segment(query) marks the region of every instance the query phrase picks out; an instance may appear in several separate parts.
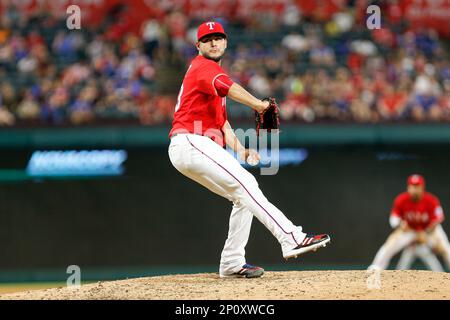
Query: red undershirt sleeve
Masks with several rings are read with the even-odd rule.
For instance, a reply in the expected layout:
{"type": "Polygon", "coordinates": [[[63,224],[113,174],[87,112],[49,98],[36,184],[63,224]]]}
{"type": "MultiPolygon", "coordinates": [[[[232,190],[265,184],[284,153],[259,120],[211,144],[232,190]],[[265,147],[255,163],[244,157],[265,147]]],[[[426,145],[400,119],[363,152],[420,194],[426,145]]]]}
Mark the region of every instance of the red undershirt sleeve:
{"type": "Polygon", "coordinates": [[[227,95],[230,88],[233,83],[234,83],[228,75],[222,74],[215,78],[214,82],[214,86],[218,95],[218,96],[223,97],[227,95]]]}

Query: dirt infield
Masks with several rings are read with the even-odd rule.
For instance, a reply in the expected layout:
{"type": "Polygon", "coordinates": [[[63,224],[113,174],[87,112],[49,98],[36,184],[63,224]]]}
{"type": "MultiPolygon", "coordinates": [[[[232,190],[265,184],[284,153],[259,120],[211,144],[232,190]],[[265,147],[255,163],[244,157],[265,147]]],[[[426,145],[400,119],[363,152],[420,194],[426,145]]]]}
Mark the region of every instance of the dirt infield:
{"type": "Polygon", "coordinates": [[[272,300],[325,299],[450,299],[450,274],[425,271],[383,271],[380,276],[380,282],[373,282],[374,278],[369,277],[366,271],[290,271],[288,272],[267,272],[262,278],[254,279],[220,279],[217,274],[208,273],[204,274],[176,275],[140,278],[90,284],[84,285],[78,288],[59,288],[21,292],[17,293],[0,295],[0,299],[91,299],[163,299],[167,300],[188,299],[207,299],[214,300],[223,299],[238,300],[268,299],[272,300]],[[376,289],[377,283],[381,284],[380,289],[376,289]],[[373,288],[368,290],[368,283],[373,288]]]}

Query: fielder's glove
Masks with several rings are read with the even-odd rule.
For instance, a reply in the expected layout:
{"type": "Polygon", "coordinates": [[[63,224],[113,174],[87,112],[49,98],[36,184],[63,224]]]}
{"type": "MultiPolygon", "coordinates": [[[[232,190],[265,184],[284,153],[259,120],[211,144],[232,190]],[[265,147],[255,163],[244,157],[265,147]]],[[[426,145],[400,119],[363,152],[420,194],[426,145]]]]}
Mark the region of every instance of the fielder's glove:
{"type": "Polygon", "coordinates": [[[279,129],[280,122],[279,119],[279,108],[274,97],[269,97],[262,100],[263,101],[269,101],[269,107],[261,114],[255,111],[256,131],[258,137],[260,129],[265,129],[269,132],[275,129],[279,129]]]}
{"type": "Polygon", "coordinates": [[[426,244],[428,239],[428,237],[426,233],[427,232],[422,231],[420,232],[418,232],[417,235],[416,240],[418,244],[426,244]]]}

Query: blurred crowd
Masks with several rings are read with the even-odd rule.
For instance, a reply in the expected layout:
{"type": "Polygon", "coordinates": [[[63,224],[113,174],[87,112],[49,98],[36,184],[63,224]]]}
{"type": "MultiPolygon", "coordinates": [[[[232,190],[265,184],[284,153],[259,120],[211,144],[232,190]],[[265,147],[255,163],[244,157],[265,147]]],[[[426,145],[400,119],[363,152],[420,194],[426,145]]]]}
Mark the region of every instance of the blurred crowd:
{"type": "MultiPolygon", "coordinates": [[[[229,36],[229,47],[223,62],[224,67],[234,80],[242,84],[258,97],[275,96],[281,105],[281,115],[284,120],[308,122],[351,122],[374,123],[384,121],[450,121],[450,75],[449,42],[430,29],[411,31],[403,20],[389,26],[385,21],[382,29],[371,31],[358,19],[350,5],[323,22],[304,16],[297,6],[289,4],[280,15],[242,20],[223,20],[229,36]]],[[[0,15],[0,126],[27,124],[45,125],[126,122],[150,125],[171,121],[178,90],[189,61],[197,54],[194,45],[198,19],[191,19],[174,5],[163,2],[162,14],[144,21],[138,33],[126,32],[126,9],[118,10],[94,29],[68,30],[64,21],[44,11],[38,11],[30,15],[23,15],[12,3],[0,15]]],[[[239,108],[229,108],[229,118],[238,118],[249,115],[234,111],[239,108]]]]}
{"type": "MultiPolygon", "coordinates": [[[[367,38],[361,37],[355,38],[342,36],[342,30],[336,30],[334,26],[324,26],[310,25],[303,34],[293,32],[285,36],[281,42],[281,47],[261,58],[257,58],[244,54],[242,58],[232,63],[233,74],[260,96],[275,95],[280,99],[282,116],[286,119],[298,118],[308,122],[324,120],[367,122],[392,121],[450,121],[450,62],[445,44],[433,30],[423,30],[419,32],[406,31],[402,33],[395,33],[387,29],[366,34],[367,38]],[[338,37],[331,33],[337,31],[338,37]],[[254,70],[253,74],[248,70],[254,70]]],[[[349,32],[359,33],[357,29],[349,25],[349,32]]]]}

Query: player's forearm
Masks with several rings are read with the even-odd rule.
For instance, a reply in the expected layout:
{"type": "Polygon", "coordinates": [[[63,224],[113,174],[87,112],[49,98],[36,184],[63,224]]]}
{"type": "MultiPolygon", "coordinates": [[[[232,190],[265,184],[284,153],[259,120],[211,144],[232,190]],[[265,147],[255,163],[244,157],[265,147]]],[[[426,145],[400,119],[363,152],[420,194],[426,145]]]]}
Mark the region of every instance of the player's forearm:
{"type": "Polygon", "coordinates": [[[227,96],[234,100],[238,102],[246,105],[250,107],[256,111],[260,113],[264,111],[267,108],[268,104],[258,99],[251,94],[241,86],[237,83],[233,83],[233,84],[230,88],[227,96]]]}
{"type": "Polygon", "coordinates": [[[244,147],[240,142],[234,133],[228,121],[226,121],[224,127],[223,125],[223,129],[225,140],[226,145],[230,147],[233,150],[238,153],[245,151],[244,147]]]}

